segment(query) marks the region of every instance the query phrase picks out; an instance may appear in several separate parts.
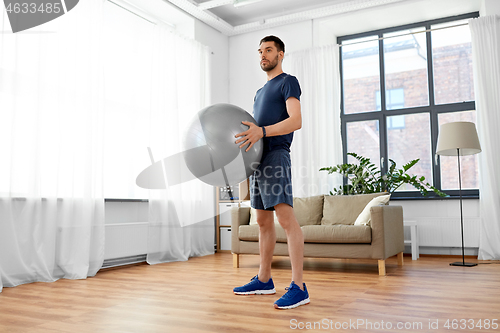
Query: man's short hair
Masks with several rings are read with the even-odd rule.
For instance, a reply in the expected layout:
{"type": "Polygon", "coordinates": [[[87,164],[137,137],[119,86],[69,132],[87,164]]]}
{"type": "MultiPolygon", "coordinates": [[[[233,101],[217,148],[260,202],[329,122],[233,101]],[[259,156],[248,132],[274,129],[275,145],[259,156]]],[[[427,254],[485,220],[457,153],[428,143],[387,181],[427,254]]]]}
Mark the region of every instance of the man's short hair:
{"type": "Polygon", "coordinates": [[[263,38],[261,40],[259,45],[265,42],[274,42],[278,52],[282,51],[285,52],[285,46],[282,40],[275,36],[271,35],[263,38]]]}

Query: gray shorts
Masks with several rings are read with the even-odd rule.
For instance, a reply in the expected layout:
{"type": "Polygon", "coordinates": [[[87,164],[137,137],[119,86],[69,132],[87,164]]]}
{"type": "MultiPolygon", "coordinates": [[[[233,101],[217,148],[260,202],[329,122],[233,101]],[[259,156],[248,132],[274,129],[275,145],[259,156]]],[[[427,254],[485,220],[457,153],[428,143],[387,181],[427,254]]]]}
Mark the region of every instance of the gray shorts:
{"type": "Polygon", "coordinates": [[[264,153],[260,165],[250,177],[250,187],[251,207],[257,209],[274,211],[274,206],[281,203],[285,203],[293,207],[293,199],[291,175],[291,163],[290,154],[285,148],[264,153]]]}

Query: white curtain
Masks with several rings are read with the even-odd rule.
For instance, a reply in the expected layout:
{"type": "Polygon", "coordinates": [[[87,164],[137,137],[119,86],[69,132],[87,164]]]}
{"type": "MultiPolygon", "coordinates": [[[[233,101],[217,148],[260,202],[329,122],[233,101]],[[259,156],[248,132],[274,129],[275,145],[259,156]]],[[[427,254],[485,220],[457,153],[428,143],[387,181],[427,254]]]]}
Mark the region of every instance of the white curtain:
{"type": "MultiPolygon", "coordinates": [[[[157,26],[155,34],[155,47],[153,63],[156,70],[153,82],[151,119],[150,128],[150,143],[155,161],[180,153],[186,128],[196,113],[209,104],[209,50],[198,42],[185,39],[161,26],[157,26]]],[[[171,186],[166,190],[151,190],[149,198],[149,232],[147,262],[153,264],[165,262],[186,260],[190,257],[214,254],[214,188],[196,179],[185,183],[171,186]]]]}
{"type": "Polygon", "coordinates": [[[294,133],[294,139],[291,149],[293,190],[295,198],[329,193],[334,187],[342,184],[342,178],[338,175],[329,175],[324,171],[318,171],[322,167],[327,167],[342,163],[342,152],[340,106],[339,48],[337,45],[332,45],[295,52],[286,55],[283,63],[284,71],[297,77],[302,91],[301,99],[302,121],[302,128],[294,133]]]}
{"type": "Polygon", "coordinates": [[[81,2],[69,13],[41,26],[12,35],[5,10],[0,18],[0,118],[0,289],[36,281],[54,281],[60,278],[80,279],[95,275],[102,264],[104,252],[104,199],[102,193],[102,139],[103,129],[101,65],[102,0],[87,0],[81,2]]]}
{"type": "Polygon", "coordinates": [[[474,83],[476,98],[478,133],[482,149],[479,155],[480,181],[480,201],[481,221],[480,240],[478,258],[482,260],[500,260],[500,176],[498,169],[500,162],[500,157],[498,145],[500,141],[500,30],[500,16],[486,16],[469,20],[469,25],[471,32],[474,75],[474,83]]]}

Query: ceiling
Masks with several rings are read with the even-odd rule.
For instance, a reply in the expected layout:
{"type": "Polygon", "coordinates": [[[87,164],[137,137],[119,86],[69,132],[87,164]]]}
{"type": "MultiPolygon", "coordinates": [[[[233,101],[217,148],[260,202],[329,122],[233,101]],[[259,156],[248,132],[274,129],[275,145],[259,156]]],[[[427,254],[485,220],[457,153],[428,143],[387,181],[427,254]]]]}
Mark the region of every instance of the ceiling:
{"type": "MultiPolygon", "coordinates": [[[[301,12],[312,9],[316,9],[325,6],[338,4],[348,1],[346,0],[271,0],[267,1],[261,1],[240,7],[236,7],[231,3],[210,9],[208,10],[234,27],[237,26],[276,17],[301,12]]],[[[197,4],[204,3],[210,3],[210,0],[194,0],[197,4]]]]}
{"type": "Polygon", "coordinates": [[[226,35],[230,36],[303,21],[379,6],[409,0],[166,0],[198,19],[226,35]],[[245,2],[249,3],[238,7],[234,7],[237,2],[245,2]]]}

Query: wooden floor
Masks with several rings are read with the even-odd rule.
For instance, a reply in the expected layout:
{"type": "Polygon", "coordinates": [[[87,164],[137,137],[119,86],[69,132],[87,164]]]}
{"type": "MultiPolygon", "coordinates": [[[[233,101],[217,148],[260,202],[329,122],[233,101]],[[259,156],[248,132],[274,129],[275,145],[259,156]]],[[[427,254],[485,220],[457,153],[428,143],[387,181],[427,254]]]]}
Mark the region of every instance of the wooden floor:
{"type": "Polygon", "coordinates": [[[499,332],[500,328],[485,330],[485,320],[500,319],[500,264],[481,264],[475,267],[451,267],[448,263],[462,258],[422,256],[417,262],[405,255],[405,265],[399,268],[395,257],[387,260],[387,276],[378,276],[377,261],[322,259],[306,259],[304,265],[304,279],[309,289],[311,304],[291,310],[275,310],[272,303],[283,294],[290,281],[290,265],[287,257],[276,257],[273,262],[273,277],[277,291],[275,295],[237,296],[232,293],[232,288],[245,283],[258,272],[258,256],[241,256],[239,269],[232,268],[232,254],[220,254],[190,259],[186,262],[169,263],[151,266],[145,264],[101,271],[95,277],[84,280],[62,280],[52,283],[35,283],[4,289],[0,296],[0,332],[156,332],[291,332],[316,327],[317,331],[398,332],[499,332]],[[474,320],[465,323],[466,329],[445,329],[447,319],[456,319],[459,326],[461,319],[474,320]],[[475,327],[481,319],[482,328],[475,327]],[[397,330],[398,323],[404,326],[397,330]]]}

